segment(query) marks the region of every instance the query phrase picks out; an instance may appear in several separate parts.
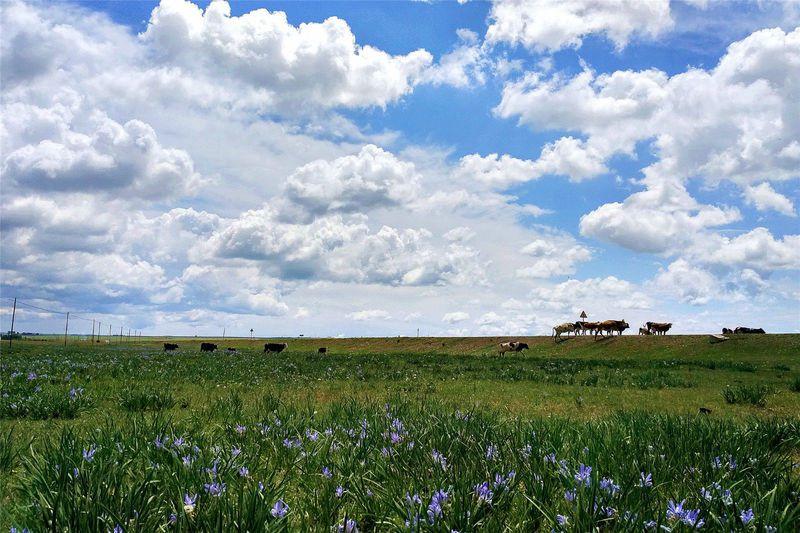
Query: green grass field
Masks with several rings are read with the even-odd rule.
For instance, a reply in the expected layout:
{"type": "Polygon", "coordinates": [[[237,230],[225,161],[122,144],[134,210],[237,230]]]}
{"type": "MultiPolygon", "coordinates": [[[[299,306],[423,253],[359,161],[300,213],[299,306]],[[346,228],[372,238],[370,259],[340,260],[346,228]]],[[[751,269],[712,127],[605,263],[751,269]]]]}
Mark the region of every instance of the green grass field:
{"type": "Polygon", "coordinates": [[[135,342],[94,344],[71,337],[66,348],[56,338],[3,344],[0,365],[0,527],[85,531],[137,531],[390,530],[460,531],[641,530],[649,528],[724,530],[796,530],[800,519],[800,479],[800,335],[752,335],[713,345],[706,336],[571,338],[559,343],[544,337],[522,338],[532,349],[521,354],[496,355],[500,338],[269,339],[290,344],[284,353],[263,355],[263,339],[145,339],[135,342]],[[216,342],[223,351],[201,355],[200,341],[216,342]],[[181,345],[177,353],[162,353],[163,340],[181,345]]]}

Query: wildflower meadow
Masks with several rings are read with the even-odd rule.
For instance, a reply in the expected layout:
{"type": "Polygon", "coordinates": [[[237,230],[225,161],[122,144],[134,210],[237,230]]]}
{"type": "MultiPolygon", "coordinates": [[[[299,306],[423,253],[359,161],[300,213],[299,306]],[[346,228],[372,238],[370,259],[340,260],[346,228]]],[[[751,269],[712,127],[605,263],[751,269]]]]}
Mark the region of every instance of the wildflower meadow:
{"type": "Polygon", "coordinates": [[[265,356],[243,342],[237,354],[201,354],[187,345],[177,354],[163,354],[154,342],[101,347],[24,343],[3,352],[0,411],[0,523],[9,531],[461,531],[796,531],[800,522],[800,420],[790,412],[799,402],[792,388],[798,336],[782,336],[771,349],[734,355],[709,353],[701,339],[684,339],[690,350],[670,343],[666,360],[652,347],[661,339],[615,339],[605,348],[580,339],[571,347],[534,346],[530,354],[502,358],[488,352],[489,341],[465,351],[430,339],[427,350],[408,346],[339,344],[330,355],[316,355],[302,344],[282,354],[265,356]],[[730,403],[726,390],[753,386],[769,389],[760,402],[730,403]],[[642,387],[643,375],[660,371],[665,382],[642,387]],[[521,398],[532,404],[566,403],[561,410],[521,405],[521,398]],[[653,396],[654,402],[630,405],[631,394],[653,396]],[[672,391],[690,399],[667,406],[672,391]],[[610,397],[600,403],[604,413],[591,408],[600,394],[610,397]],[[692,403],[710,408],[711,414],[699,413],[692,403]],[[516,368],[522,373],[511,378],[504,371],[516,368]],[[644,341],[643,356],[631,352],[644,341]],[[603,348],[612,354],[601,365],[603,348]]]}

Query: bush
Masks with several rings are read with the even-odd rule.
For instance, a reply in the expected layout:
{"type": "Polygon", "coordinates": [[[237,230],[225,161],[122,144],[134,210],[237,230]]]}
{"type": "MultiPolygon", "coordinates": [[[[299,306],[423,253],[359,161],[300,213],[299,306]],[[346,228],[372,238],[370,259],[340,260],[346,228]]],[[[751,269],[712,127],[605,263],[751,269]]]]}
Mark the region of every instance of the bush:
{"type": "Polygon", "coordinates": [[[790,390],[794,392],[800,392],[800,375],[794,377],[794,379],[790,385],[790,390]]]}
{"type": "Polygon", "coordinates": [[[735,387],[727,386],[722,391],[723,397],[727,403],[732,404],[749,403],[758,407],[766,407],[766,397],[771,393],[771,389],[767,386],[763,385],[739,385],[735,387]]]}
{"type": "Polygon", "coordinates": [[[166,410],[172,408],[176,403],[171,391],[165,388],[155,390],[140,388],[132,388],[124,391],[120,396],[120,406],[125,410],[131,412],[156,411],[166,410]]]}

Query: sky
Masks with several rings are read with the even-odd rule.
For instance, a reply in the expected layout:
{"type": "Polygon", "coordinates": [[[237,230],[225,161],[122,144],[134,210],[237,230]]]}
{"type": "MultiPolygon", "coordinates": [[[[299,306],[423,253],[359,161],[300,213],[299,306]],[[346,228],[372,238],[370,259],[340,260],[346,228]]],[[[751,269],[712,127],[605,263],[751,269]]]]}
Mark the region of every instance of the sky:
{"type": "MultiPolygon", "coordinates": [[[[587,312],[590,320],[625,319],[635,329],[647,320],[672,322],[675,333],[708,332],[743,325],[780,333],[800,331],[800,1],[541,0],[481,2],[244,2],[168,0],[157,2],[29,2],[10,0],[0,2],[0,80],[2,84],[0,130],[0,330],[9,330],[13,297],[19,299],[15,331],[63,332],[64,316],[29,306],[59,311],[152,335],[248,335],[252,327],[256,336],[536,335],[587,312]]],[[[89,333],[91,321],[74,319],[71,332],[89,333]]]]}

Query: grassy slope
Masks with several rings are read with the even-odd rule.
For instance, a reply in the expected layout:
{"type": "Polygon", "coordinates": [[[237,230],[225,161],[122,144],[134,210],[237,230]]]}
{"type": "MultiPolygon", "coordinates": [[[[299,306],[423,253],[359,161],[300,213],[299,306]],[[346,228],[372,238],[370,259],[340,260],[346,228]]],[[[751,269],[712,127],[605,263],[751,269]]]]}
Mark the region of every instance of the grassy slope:
{"type": "Polygon", "coordinates": [[[322,401],[348,395],[379,397],[394,394],[405,396],[433,396],[462,405],[487,404],[518,415],[564,415],[590,419],[617,410],[640,409],[662,412],[693,413],[702,405],[714,409],[714,416],[794,415],[800,412],[800,394],[789,392],[789,385],[800,373],[800,335],[735,336],[725,343],[710,344],[707,336],[621,337],[594,341],[591,337],[570,338],[560,344],[547,337],[520,338],[532,347],[522,354],[495,355],[495,345],[508,338],[362,338],[340,339],[273,339],[290,343],[288,351],[278,355],[261,355],[264,340],[234,339],[174,339],[182,348],[175,356],[160,353],[161,339],[146,339],[139,343],[91,346],[72,341],[66,352],[56,343],[39,342],[19,343],[7,359],[23,362],[38,354],[58,358],[58,353],[81,354],[87,365],[101,365],[89,373],[88,389],[112,410],[114,393],[132,381],[167,379],[178,396],[197,406],[212,400],[216,394],[235,387],[247,399],[256,400],[266,387],[298,400],[313,397],[322,401]],[[724,386],[741,384],[766,384],[774,389],[765,408],[726,404],[720,394],[724,386]],[[241,350],[237,355],[199,355],[198,344],[206,340],[241,350]],[[637,381],[666,375],[667,385],[637,381]],[[316,356],[318,346],[328,347],[327,356],[316,356]],[[595,375],[599,380],[596,386],[583,385],[595,375]]]}

